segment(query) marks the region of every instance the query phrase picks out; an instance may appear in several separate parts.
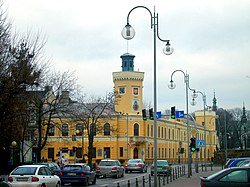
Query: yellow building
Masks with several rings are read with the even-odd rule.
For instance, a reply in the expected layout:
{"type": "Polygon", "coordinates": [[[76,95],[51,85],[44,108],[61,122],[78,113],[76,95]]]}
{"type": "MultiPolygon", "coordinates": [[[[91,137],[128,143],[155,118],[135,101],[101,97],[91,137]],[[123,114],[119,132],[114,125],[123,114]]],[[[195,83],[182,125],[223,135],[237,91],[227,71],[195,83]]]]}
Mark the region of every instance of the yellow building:
{"type": "MultiPolygon", "coordinates": [[[[99,121],[99,124],[103,125],[103,132],[97,134],[94,138],[94,144],[93,161],[99,160],[105,158],[118,159],[122,161],[132,158],[141,158],[147,162],[152,162],[154,153],[153,120],[142,120],[143,98],[143,88],[144,72],[134,71],[134,55],[126,53],[121,56],[122,60],[122,71],[113,73],[114,90],[118,93],[119,99],[115,106],[115,114],[112,118],[99,121]],[[112,131],[109,129],[116,129],[116,131],[112,131]]],[[[172,162],[187,162],[188,151],[190,140],[187,140],[187,133],[191,136],[195,136],[198,140],[204,140],[204,110],[195,112],[196,123],[189,119],[189,124],[192,131],[187,132],[187,124],[185,120],[175,119],[171,119],[169,115],[163,114],[157,121],[157,151],[158,159],[166,159],[172,162]]],[[[42,156],[50,161],[59,159],[59,152],[64,153],[66,157],[69,157],[70,161],[74,161],[73,147],[76,147],[76,158],[81,161],[83,155],[87,154],[88,142],[86,129],[82,135],[79,123],[65,118],[60,128],[55,128],[50,131],[47,144],[42,152],[42,156]]],[[[215,126],[215,112],[211,111],[206,111],[206,158],[210,159],[216,149],[217,141],[215,126]]],[[[204,148],[201,148],[198,154],[199,161],[204,159],[204,148]]],[[[195,154],[191,156],[195,157],[195,154]]]]}

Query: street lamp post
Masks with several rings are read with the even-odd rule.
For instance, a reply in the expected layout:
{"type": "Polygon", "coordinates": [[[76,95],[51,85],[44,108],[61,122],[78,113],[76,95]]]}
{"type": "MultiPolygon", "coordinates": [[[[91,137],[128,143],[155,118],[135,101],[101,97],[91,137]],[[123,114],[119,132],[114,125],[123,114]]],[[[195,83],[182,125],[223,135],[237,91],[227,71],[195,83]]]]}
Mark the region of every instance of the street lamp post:
{"type": "Polygon", "coordinates": [[[168,86],[170,89],[174,89],[176,85],[175,85],[173,81],[173,77],[174,73],[178,72],[182,72],[184,76],[184,82],[186,85],[186,105],[187,121],[187,139],[188,155],[188,176],[189,178],[192,174],[191,165],[191,151],[189,147],[190,135],[189,118],[188,113],[189,115],[188,106],[188,89],[190,89],[189,86],[189,75],[183,71],[181,70],[176,70],[171,74],[171,78],[170,83],[168,86]]]}
{"type": "Polygon", "coordinates": [[[127,133],[126,131],[127,145],[126,143],[127,151],[127,162],[128,160],[128,113],[126,113],[126,129],[127,133]]]}
{"type": "Polygon", "coordinates": [[[157,121],[156,117],[157,107],[157,94],[156,87],[157,89],[156,82],[156,38],[157,36],[159,40],[163,42],[166,42],[166,46],[164,47],[163,52],[167,55],[169,55],[173,53],[173,49],[170,45],[170,44],[169,40],[164,40],[159,37],[159,32],[158,17],[158,13],[156,14],[151,12],[147,7],[143,6],[137,6],[133,8],[132,8],[128,14],[127,17],[127,23],[123,29],[121,33],[124,39],[128,40],[132,39],[135,35],[135,31],[131,25],[129,23],[129,19],[130,13],[134,10],[138,8],[143,8],[147,10],[150,14],[151,22],[151,29],[153,29],[154,37],[153,35],[154,41],[153,40],[154,50],[154,167],[154,186],[157,187],[157,141],[157,121]]]}
{"type": "MultiPolygon", "coordinates": [[[[206,160],[206,97],[205,93],[203,93],[200,91],[194,90],[193,94],[193,98],[196,98],[197,97],[197,93],[200,93],[202,95],[203,103],[204,119],[204,157],[205,167],[205,171],[207,171],[207,167],[206,162],[207,158],[206,160]]],[[[193,101],[193,105],[195,104],[193,101]]]]}

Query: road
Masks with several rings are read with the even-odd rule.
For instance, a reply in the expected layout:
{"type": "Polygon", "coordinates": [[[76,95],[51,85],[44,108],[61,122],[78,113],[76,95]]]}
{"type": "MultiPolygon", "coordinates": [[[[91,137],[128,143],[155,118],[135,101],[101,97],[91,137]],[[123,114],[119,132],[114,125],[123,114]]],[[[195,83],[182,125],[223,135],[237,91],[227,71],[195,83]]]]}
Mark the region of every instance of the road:
{"type": "MultiPolygon", "coordinates": [[[[138,173],[134,172],[134,173],[125,174],[123,178],[113,179],[115,178],[103,178],[97,179],[97,183],[94,185],[90,185],[93,187],[129,187],[128,183],[129,183],[131,187],[143,187],[143,178],[144,176],[144,181],[145,187],[149,187],[149,182],[150,172],[146,173],[138,173]],[[137,183],[138,185],[135,184],[137,183]]],[[[179,187],[184,187],[182,186],[189,187],[199,187],[200,180],[199,176],[207,176],[220,170],[221,170],[221,167],[214,167],[212,171],[210,167],[208,167],[206,173],[205,171],[201,171],[201,167],[199,170],[199,173],[195,173],[194,167],[192,173],[194,174],[189,178],[187,177],[187,173],[183,176],[175,177],[175,180],[168,178],[168,184],[167,182],[167,178],[160,177],[160,184],[159,186],[159,181],[157,181],[158,186],[179,187]]],[[[151,177],[151,186],[153,186],[154,178],[155,177],[151,177]]],[[[70,185],[66,185],[67,187],[71,187],[70,185]]]]}

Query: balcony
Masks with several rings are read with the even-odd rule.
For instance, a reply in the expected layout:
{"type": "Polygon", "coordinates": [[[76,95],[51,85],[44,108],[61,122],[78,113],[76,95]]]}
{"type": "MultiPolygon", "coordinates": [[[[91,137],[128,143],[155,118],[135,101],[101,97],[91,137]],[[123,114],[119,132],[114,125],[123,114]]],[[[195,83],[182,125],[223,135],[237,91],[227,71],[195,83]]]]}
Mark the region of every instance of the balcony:
{"type": "Polygon", "coordinates": [[[146,137],[140,136],[133,136],[135,137],[130,137],[130,142],[140,143],[144,143],[148,142],[148,139],[146,137]]]}

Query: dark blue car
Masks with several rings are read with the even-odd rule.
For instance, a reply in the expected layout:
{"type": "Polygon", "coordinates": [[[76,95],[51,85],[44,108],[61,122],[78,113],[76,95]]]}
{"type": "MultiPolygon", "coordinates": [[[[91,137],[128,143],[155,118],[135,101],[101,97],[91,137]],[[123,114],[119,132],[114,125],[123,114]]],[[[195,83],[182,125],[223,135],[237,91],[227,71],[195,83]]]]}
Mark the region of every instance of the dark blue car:
{"type": "Polygon", "coordinates": [[[60,173],[61,184],[64,185],[67,183],[76,184],[82,184],[86,186],[87,186],[90,184],[96,184],[96,173],[95,171],[91,171],[90,167],[86,164],[82,163],[76,163],[74,164],[69,164],[65,165],[60,173]]]}
{"type": "Polygon", "coordinates": [[[229,168],[234,167],[240,166],[239,165],[239,163],[241,163],[246,160],[250,160],[250,158],[237,158],[233,160],[228,166],[229,168]]]}

